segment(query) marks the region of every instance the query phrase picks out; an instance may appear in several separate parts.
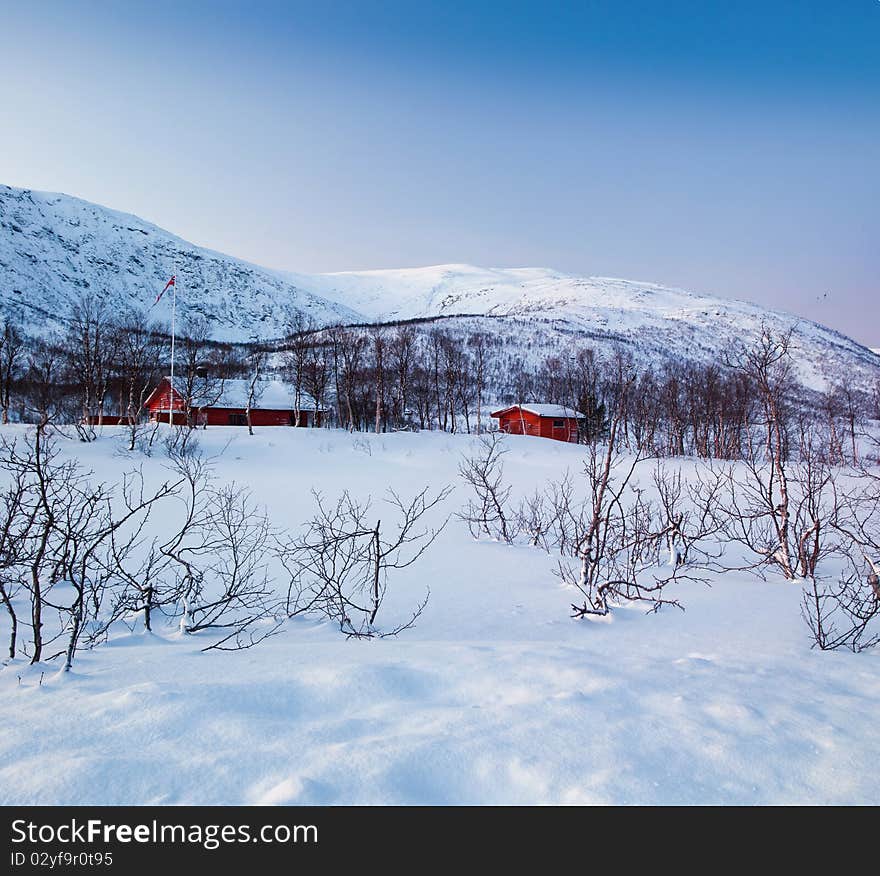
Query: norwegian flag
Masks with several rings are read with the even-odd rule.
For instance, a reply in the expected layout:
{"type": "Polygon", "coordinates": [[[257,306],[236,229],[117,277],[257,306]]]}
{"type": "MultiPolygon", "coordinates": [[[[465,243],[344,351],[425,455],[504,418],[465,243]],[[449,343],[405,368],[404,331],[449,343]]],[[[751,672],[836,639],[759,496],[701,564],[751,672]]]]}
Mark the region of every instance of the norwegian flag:
{"type": "Polygon", "coordinates": [[[176,275],[172,275],[161,292],[157,296],[154,302],[154,306],[159,303],[159,302],[168,288],[176,285],[176,275]]]}

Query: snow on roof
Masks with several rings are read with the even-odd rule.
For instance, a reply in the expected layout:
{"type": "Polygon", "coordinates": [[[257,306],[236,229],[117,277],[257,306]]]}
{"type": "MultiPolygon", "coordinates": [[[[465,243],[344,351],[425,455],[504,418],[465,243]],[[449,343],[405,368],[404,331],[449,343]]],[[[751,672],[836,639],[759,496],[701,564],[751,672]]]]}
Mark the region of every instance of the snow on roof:
{"type": "MultiPolygon", "coordinates": [[[[198,378],[193,387],[192,407],[236,408],[242,409],[247,407],[250,384],[249,380],[238,379],[198,378]]],[[[257,383],[254,402],[251,406],[253,410],[294,410],[296,406],[293,388],[280,380],[263,380],[257,383]]],[[[300,411],[325,410],[317,408],[315,400],[307,392],[301,392],[299,406],[300,411]]],[[[187,394],[186,380],[175,376],[173,385],[175,391],[180,397],[187,394]]]]}
{"type": "Polygon", "coordinates": [[[569,418],[586,419],[585,415],[570,408],[564,406],[551,404],[523,404],[521,405],[513,405],[496,412],[491,415],[494,416],[504,412],[518,407],[525,411],[529,412],[541,417],[554,418],[569,418]]]}

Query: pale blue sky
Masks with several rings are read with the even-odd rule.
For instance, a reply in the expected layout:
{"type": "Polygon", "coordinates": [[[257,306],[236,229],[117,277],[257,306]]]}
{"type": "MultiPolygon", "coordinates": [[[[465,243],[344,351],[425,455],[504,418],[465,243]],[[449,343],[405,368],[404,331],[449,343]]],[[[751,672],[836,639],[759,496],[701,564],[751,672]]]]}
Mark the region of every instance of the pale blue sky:
{"type": "Polygon", "coordinates": [[[880,214],[880,2],[870,0],[746,2],[607,0],[603,2],[384,3],[0,2],[0,182],[72,194],[142,216],[188,239],[266,265],[305,272],[467,262],[488,266],[547,266],[571,272],[629,277],[750,299],[825,322],[870,345],[880,345],[878,218],[880,214]]]}

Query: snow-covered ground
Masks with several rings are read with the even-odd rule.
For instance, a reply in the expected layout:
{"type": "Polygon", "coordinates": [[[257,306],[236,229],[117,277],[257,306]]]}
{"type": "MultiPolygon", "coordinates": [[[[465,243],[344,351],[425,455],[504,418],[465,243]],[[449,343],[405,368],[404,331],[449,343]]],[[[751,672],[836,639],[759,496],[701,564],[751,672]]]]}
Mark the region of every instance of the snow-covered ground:
{"type": "MultiPolygon", "coordinates": [[[[68,676],[18,660],[0,672],[0,803],[340,803],[879,803],[877,764],[880,760],[880,654],[814,653],[799,613],[800,585],[731,574],[705,585],[679,585],[686,612],[621,610],[604,622],[575,622],[567,617],[573,596],[552,574],[554,559],[538,549],[475,541],[455,517],[419,564],[402,574],[391,611],[402,610],[430,587],[431,599],[416,628],[395,639],[349,642],[329,624],[299,619],[252,651],[202,654],[198,637],[120,632],[106,645],[80,655],[68,676]]],[[[457,482],[457,463],[474,439],[443,434],[350,435],[339,431],[263,429],[250,438],[243,429],[213,428],[202,434],[203,449],[218,454],[217,472],[247,483],[267,505],[276,524],[296,528],[311,516],[313,485],[332,498],[344,489],[378,500],[388,484],[405,493],[457,482]]],[[[505,470],[520,493],[578,466],[583,453],[577,446],[511,436],[505,470]]],[[[96,444],[65,444],[103,479],[113,479],[132,465],[114,429],[105,428],[96,444]]],[[[457,511],[467,496],[459,485],[435,519],[457,511]]],[[[163,459],[159,453],[144,463],[157,476],[163,459]]]]}

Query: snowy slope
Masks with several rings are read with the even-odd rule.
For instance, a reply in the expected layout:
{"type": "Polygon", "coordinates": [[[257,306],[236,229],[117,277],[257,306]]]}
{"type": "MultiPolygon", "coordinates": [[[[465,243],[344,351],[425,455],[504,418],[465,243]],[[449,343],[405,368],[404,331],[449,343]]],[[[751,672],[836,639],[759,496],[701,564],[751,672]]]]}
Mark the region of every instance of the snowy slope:
{"type": "MultiPolygon", "coordinates": [[[[29,669],[22,659],[0,669],[0,803],[344,804],[353,803],[880,803],[876,766],[880,755],[880,662],[876,654],[813,653],[799,612],[800,584],[736,573],[703,584],[678,584],[687,611],[620,610],[605,622],[574,622],[568,616],[573,595],[552,575],[555,559],[538,549],[474,540],[454,516],[438,541],[394,586],[402,611],[430,587],[431,599],[416,628],[393,640],[345,641],[330,624],[291,621],[284,633],[244,653],[200,653],[198,636],[181,640],[166,626],[152,636],[120,628],[110,643],[80,655],[70,676],[59,676],[53,665],[29,669]]],[[[268,505],[274,525],[298,528],[312,513],[311,486],[333,498],[347,488],[359,499],[392,487],[409,496],[422,486],[455,483],[457,463],[474,439],[435,433],[352,436],[343,431],[259,429],[253,439],[240,429],[214,428],[200,436],[222,479],[245,479],[268,505]]],[[[518,497],[582,464],[583,448],[511,435],[505,469],[518,497]]],[[[96,443],[65,442],[64,448],[107,479],[142,461],[148,476],[165,478],[162,457],[124,459],[116,430],[106,427],[96,443]]],[[[465,503],[461,485],[436,513],[436,523],[465,503]]],[[[0,612],[3,642],[9,626],[0,612]]]]}
{"type": "MultiPolygon", "coordinates": [[[[248,339],[253,336],[276,337],[282,333],[288,307],[299,310],[322,324],[361,318],[346,307],[299,288],[278,273],[194,245],[132,215],[121,213],[66,195],[35,192],[0,185],[0,309],[14,314],[32,331],[40,332],[59,326],[72,301],[88,289],[109,297],[119,306],[149,307],[175,269],[180,281],[179,316],[205,315],[216,339],[248,339]]],[[[159,318],[170,319],[170,296],[166,295],[153,312],[159,318]]]]}
{"type": "MultiPolygon", "coordinates": [[[[880,357],[841,334],[811,322],[742,301],[721,299],[651,284],[618,279],[577,277],[544,268],[486,269],[465,265],[313,275],[274,271],[195,246],[141,219],[64,195],[41,193],[0,186],[0,309],[15,314],[31,332],[42,333],[60,325],[72,302],[86,289],[106,294],[119,306],[148,306],[176,266],[182,286],[178,300],[182,316],[202,314],[217,339],[232,340],[281,336],[290,308],[309,315],[316,325],[440,317],[448,329],[471,330],[478,328],[498,333],[522,357],[536,361],[562,339],[601,347],[625,346],[645,365],[672,358],[717,362],[720,350],[739,340],[748,340],[766,324],[779,331],[794,328],[794,349],[802,379],[810,386],[824,387],[828,373],[868,385],[880,370],[880,357]]],[[[154,311],[162,318],[169,318],[168,295],[154,311]]]]}
{"type": "Polygon", "coordinates": [[[318,276],[294,275],[302,286],[334,300],[339,300],[377,320],[463,315],[487,315],[497,318],[499,329],[514,337],[519,334],[570,335],[575,332],[599,345],[617,343],[648,360],[677,357],[716,362],[722,349],[759,333],[763,324],[781,332],[793,328],[793,348],[803,382],[822,389],[828,375],[846,375],[869,382],[880,370],[880,356],[839,333],[810,321],[743,301],[702,295],[649,283],[602,277],[581,278],[542,268],[484,269],[466,265],[442,265],[429,268],[337,273],[318,276]]]}

